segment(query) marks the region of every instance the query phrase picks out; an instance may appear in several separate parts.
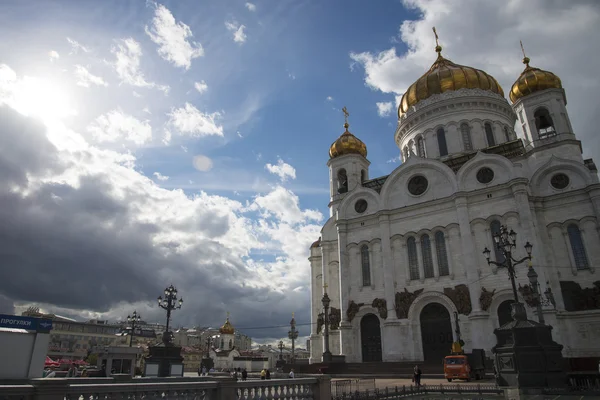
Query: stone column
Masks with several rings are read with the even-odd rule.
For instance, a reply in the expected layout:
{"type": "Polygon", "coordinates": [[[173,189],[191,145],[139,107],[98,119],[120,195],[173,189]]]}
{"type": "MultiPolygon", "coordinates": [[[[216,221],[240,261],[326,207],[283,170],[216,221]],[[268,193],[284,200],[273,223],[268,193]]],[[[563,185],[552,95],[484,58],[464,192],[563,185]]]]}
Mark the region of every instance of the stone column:
{"type": "Polygon", "coordinates": [[[419,277],[420,282],[423,282],[425,278],[423,259],[422,251],[421,246],[421,238],[419,237],[420,238],[416,238],[415,245],[416,245],[417,257],[418,261],[419,277]]]}
{"type": "Polygon", "coordinates": [[[434,277],[437,282],[439,279],[439,266],[437,254],[437,245],[434,232],[431,236],[430,234],[430,243],[431,249],[430,249],[432,257],[434,277]]]}
{"type": "Polygon", "coordinates": [[[339,276],[340,314],[341,320],[339,330],[340,328],[339,338],[340,344],[339,349],[339,353],[351,358],[353,354],[353,348],[351,344],[352,328],[351,323],[346,320],[346,312],[349,301],[351,283],[350,274],[350,266],[347,247],[347,225],[344,223],[338,223],[337,227],[338,235],[339,267],[339,276]]]}
{"type": "Polygon", "coordinates": [[[464,266],[466,272],[473,313],[480,313],[479,299],[481,287],[477,271],[477,265],[478,259],[475,252],[476,251],[473,238],[471,232],[467,201],[465,197],[456,197],[455,203],[460,230],[461,244],[461,249],[463,254],[464,266]]]}

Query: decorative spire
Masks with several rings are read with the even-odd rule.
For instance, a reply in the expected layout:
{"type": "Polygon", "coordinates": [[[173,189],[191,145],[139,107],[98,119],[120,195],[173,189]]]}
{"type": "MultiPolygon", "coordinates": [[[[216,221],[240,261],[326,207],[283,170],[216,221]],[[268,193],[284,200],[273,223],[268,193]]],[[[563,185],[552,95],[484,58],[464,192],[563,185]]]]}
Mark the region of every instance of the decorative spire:
{"type": "Polygon", "coordinates": [[[230,312],[225,313],[227,314],[227,320],[229,320],[230,314],[230,312]]]}
{"type": "Polygon", "coordinates": [[[522,41],[520,41],[520,44],[522,52],[524,57],[523,59],[523,63],[526,64],[527,67],[529,67],[529,64],[530,60],[526,55],[522,41]]]}
{"type": "Polygon", "coordinates": [[[323,286],[325,294],[327,291],[328,286],[326,282],[323,286]]]}
{"type": "Polygon", "coordinates": [[[349,125],[348,120],[348,116],[350,115],[345,106],[342,109],[343,114],[344,112],[345,120],[344,127],[346,130],[347,133],[348,131],[349,125]]]}
{"type": "Polygon", "coordinates": [[[439,44],[439,38],[435,27],[433,27],[433,31],[435,36],[436,45],[435,50],[438,54],[438,57],[442,57],[441,56],[442,47],[439,44]]]}

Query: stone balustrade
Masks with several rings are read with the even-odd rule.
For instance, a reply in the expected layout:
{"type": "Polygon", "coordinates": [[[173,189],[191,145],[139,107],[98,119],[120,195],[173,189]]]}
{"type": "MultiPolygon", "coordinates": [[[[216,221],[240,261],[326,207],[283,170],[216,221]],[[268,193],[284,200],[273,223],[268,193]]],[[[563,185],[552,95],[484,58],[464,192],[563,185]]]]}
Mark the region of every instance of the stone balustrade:
{"type": "Polygon", "coordinates": [[[268,400],[272,399],[289,400],[331,400],[331,380],[327,375],[294,379],[282,379],[247,381],[236,381],[229,378],[199,379],[193,380],[187,379],[169,378],[156,381],[152,379],[135,379],[125,383],[116,383],[110,378],[66,379],[57,378],[45,379],[34,379],[22,384],[0,385],[0,400],[134,400],[138,399],[149,400],[153,399],[168,400],[268,400]]]}

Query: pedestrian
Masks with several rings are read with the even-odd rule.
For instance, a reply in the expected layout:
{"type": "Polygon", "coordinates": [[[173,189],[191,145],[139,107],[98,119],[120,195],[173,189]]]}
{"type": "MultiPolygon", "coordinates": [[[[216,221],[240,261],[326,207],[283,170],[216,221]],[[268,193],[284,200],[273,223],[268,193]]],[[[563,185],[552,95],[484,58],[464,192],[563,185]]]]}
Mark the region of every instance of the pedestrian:
{"type": "Polygon", "coordinates": [[[415,364],[413,375],[413,380],[414,382],[417,387],[420,387],[421,377],[422,372],[417,364],[416,366],[415,364]]]}
{"type": "Polygon", "coordinates": [[[203,364],[201,371],[201,376],[207,376],[208,371],[207,370],[206,366],[204,365],[203,364]]]}
{"type": "Polygon", "coordinates": [[[77,377],[77,368],[75,364],[73,362],[67,373],[67,377],[77,377]]]}
{"type": "Polygon", "coordinates": [[[262,369],[260,374],[261,378],[261,380],[265,380],[266,378],[266,369],[262,369]]]}
{"type": "Polygon", "coordinates": [[[87,368],[85,368],[82,370],[81,377],[88,377],[88,373],[87,368]]]}
{"type": "Polygon", "coordinates": [[[55,376],[55,372],[54,367],[51,366],[45,370],[44,373],[43,377],[46,378],[54,378],[55,376]]]}
{"type": "Polygon", "coordinates": [[[247,376],[248,374],[246,369],[244,368],[241,374],[242,376],[242,381],[246,381],[247,380],[247,376]]]}
{"type": "Polygon", "coordinates": [[[271,379],[271,375],[269,369],[266,369],[266,380],[270,380],[271,379]]]}
{"type": "Polygon", "coordinates": [[[233,376],[236,382],[238,381],[238,371],[239,370],[235,369],[234,370],[233,376]]]}
{"type": "Polygon", "coordinates": [[[292,379],[294,379],[295,375],[294,373],[294,369],[291,369],[289,374],[289,378],[292,379]]]}

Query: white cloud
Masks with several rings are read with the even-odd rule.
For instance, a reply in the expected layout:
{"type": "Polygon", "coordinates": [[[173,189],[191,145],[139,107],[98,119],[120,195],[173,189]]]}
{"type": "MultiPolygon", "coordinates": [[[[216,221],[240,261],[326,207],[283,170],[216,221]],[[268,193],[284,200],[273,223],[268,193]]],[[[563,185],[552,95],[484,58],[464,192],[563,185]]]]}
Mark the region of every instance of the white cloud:
{"type": "Polygon", "coordinates": [[[200,137],[212,135],[223,136],[223,127],[217,122],[222,116],[220,112],[206,113],[202,113],[190,103],[185,103],[184,107],[174,109],[168,114],[170,118],[170,122],[180,133],[189,135],[195,137],[200,137]]]}
{"type": "Polygon", "coordinates": [[[212,160],[208,157],[203,155],[196,155],[193,159],[193,166],[199,171],[206,172],[212,169],[213,165],[213,164],[212,160]]]}
{"type": "Polygon", "coordinates": [[[208,86],[204,80],[203,80],[199,82],[195,82],[194,86],[196,90],[200,93],[203,93],[207,91],[208,90],[208,86]]]}
{"type": "Polygon", "coordinates": [[[160,172],[154,172],[153,174],[156,178],[157,180],[161,181],[165,181],[169,180],[169,176],[162,175],[160,172]]]}
{"type": "Polygon", "coordinates": [[[134,92],[133,90],[132,95],[137,98],[141,98],[142,96],[142,95],[135,91],[134,92]]]}
{"type": "Polygon", "coordinates": [[[170,144],[172,137],[172,133],[167,129],[165,129],[164,132],[163,138],[162,140],[163,144],[168,145],[170,144]]]}
{"type": "Polygon", "coordinates": [[[252,3],[248,2],[245,3],[246,8],[250,11],[256,11],[256,5],[252,3]]]}
{"type": "Polygon", "coordinates": [[[118,40],[116,45],[111,48],[111,52],[115,55],[116,59],[113,66],[117,74],[123,83],[138,87],[156,88],[166,93],[169,91],[169,86],[156,84],[156,83],[147,81],[140,69],[142,50],[139,42],[132,38],[127,38],[118,40]]]}
{"type": "Polygon", "coordinates": [[[84,87],[88,87],[92,84],[100,86],[108,86],[108,84],[102,77],[96,76],[92,74],[84,67],[80,65],[75,65],[75,76],[77,80],[77,85],[84,87]]]}
{"type": "Polygon", "coordinates": [[[269,163],[264,166],[269,172],[278,176],[282,182],[286,182],[288,178],[292,179],[296,179],[296,169],[289,164],[285,163],[282,159],[278,159],[277,165],[274,165],[269,163]]]}
{"type": "Polygon", "coordinates": [[[245,25],[241,25],[235,21],[230,21],[232,22],[225,22],[225,25],[228,31],[233,32],[233,38],[234,42],[242,44],[245,42],[247,37],[244,31],[245,27],[245,25]]]}
{"type": "Polygon", "coordinates": [[[327,96],[326,100],[329,101],[333,101],[334,100],[332,96],[327,96]]]}
{"type": "Polygon", "coordinates": [[[376,103],[378,115],[381,117],[386,117],[392,114],[393,104],[392,102],[378,102],[376,103]]]}
{"type": "Polygon", "coordinates": [[[68,54],[76,54],[80,51],[84,52],[85,53],[89,53],[90,49],[82,45],[78,42],[68,37],[67,36],[67,40],[71,46],[71,52],[68,54]]]}
{"type": "Polygon", "coordinates": [[[280,186],[278,186],[269,193],[263,196],[258,196],[254,199],[254,203],[250,209],[261,209],[269,215],[275,216],[283,222],[292,225],[301,223],[308,220],[319,221],[324,217],[319,211],[313,210],[301,210],[299,206],[299,199],[293,192],[280,186]]]}
{"type": "Polygon", "coordinates": [[[182,67],[186,69],[190,68],[192,60],[205,55],[201,43],[188,41],[194,36],[189,26],[180,21],[177,22],[170,11],[162,5],[156,5],[155,13],[151,27],[146,26],[145,31],[152,41],[158,45],[158,54],[164,59],[178,67],[182,67]]]}
{"type": "Polygon", "coordinates": [[[53,62],[59,59],[60,57],[59,53],[57,51],[51,50],[48,54],[50,61],[53,62]]]}
{"type": "Polygon", "coordinates": [[[141,145],[151,140],[152,136],[152,129],[148,121],[141,121],[130,115],[124,113],[120,110],[116,109],[98,117],[87,127],[87,131],[91,133],[97,142],[115,142],[125,140],[130,141],[138,145],[141,145]]]}
{"type": "Polygon", "coordinates": [[[295,74],[291,72],[288,72],[288,77],[293,80],[297,79],[296,78],[295,74]]]}

